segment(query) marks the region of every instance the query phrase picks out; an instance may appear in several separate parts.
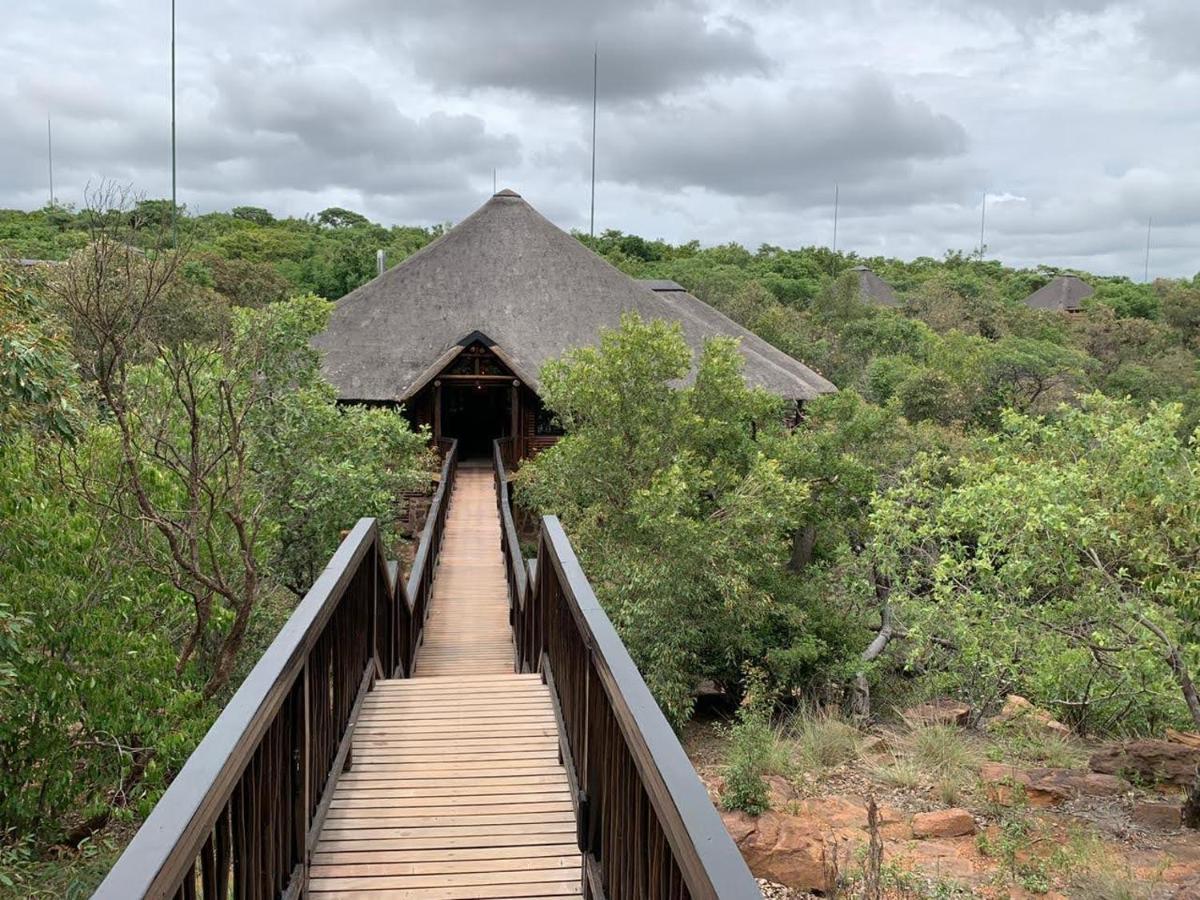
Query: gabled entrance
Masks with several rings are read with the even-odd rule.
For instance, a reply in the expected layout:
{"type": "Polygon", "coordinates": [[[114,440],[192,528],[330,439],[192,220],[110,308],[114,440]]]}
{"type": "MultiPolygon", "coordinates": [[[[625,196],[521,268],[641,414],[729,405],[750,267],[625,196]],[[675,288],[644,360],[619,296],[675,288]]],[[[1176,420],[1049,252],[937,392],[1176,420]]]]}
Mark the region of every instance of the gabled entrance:
{"type": "Polygon", "coordinates": [[[512,428],[514,393],[511,381],[504,383],[487,382],[466,384],[444,380],[440,386],[441,418],[440,428],[442,437],[458,439],[460,455],[463,459],[491,457],[493,439],[511,437],[512,428]]]}
{"type": "Polygon", "coordinates": [[[435,441],[451,438],[459,439],[459,458],[491,458],[493,440],[502,439],[504,458],[515,461],[552,445],[562,433],[553,417],[545,410],[527,375],[505,350],[481,332],[475,331],[462,338],[424,372],[412,394],[404,399],[406,414],[415,425],[428,426],[435,441]]]}
{"type": "Polygon", "coordinates": [[[518,432],[521,382],[481,334],[466,342],[457,356],[433,379],[432,386],[433,426],[435,439],[454,438],[458,440],[460,458],[491,458],[493,440],[512,437],[518,432]]]}

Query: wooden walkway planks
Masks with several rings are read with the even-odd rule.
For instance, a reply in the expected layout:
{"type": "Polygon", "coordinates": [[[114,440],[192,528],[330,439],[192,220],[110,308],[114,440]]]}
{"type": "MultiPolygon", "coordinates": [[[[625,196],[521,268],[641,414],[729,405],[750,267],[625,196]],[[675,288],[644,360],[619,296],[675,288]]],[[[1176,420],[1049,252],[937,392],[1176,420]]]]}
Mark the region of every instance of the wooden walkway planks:
{"type": "Polygon", "coordinates": [[[491,471],[463,466],[457,475],[427,624],[413,679],[380,681],[365,700],[353,736],[352,769],[340,776],[311,863],[309,894],[315,900],[470,900],[486,898],[580,897],[581,876],[575,819],[565,771],[558,761],[558,733],[549,691],[538,675],[513,674],[513,646],[507,618],[507,595],[491,471]]]}
{"type": "Polygon", "coordinates": [[[512,673],[514,649],[508,618],[507,586],[492,470],[463,463],[455,478],[429,611],[416,661],[415,677],[512,673]]]}

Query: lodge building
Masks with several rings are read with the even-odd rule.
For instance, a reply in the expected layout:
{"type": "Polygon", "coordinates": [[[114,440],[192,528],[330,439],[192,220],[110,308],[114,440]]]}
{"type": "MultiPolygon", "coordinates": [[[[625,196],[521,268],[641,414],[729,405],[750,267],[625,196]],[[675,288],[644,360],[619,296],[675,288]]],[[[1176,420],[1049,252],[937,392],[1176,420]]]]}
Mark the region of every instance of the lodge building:
{"type": "Polygon", "coordinates": [[[558,433],[539,396],[539,375],[542,365],[574,347],[596,344],[602,329],[617,328],[624,313],[679,322],[688,345],[697,353],[707,338],[722,335],[739,339],[746,381],[799,404],[837,389],[825,378],[743,328],[670,281],[638,281],[626,275],[543,217],[515,192],[503,189],[448,233],[337,302],[328,329],[313,342],[323,352],[325,373],[343,402],[402,405],[415,425],[429,425],[434,439],[457,438],[463,457],[489,455],[494,438],[511,438],[516,459],[555,442],[558,433]]]}

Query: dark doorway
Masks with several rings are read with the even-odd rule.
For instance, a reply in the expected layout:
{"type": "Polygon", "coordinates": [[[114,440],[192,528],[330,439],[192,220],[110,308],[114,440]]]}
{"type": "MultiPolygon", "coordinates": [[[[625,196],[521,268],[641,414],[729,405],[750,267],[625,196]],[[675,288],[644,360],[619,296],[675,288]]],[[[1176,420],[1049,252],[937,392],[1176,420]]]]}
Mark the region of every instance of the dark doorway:
{"type": "Polygon", "coordinates": [[[442,404],[441,419],[441,432],[445,437],[458,439],[460,458],[492,457],[492,440],[508,436],[511,428],[513,390],[510,383],[452,384],[443,382],[441,389],[442,404]]]}

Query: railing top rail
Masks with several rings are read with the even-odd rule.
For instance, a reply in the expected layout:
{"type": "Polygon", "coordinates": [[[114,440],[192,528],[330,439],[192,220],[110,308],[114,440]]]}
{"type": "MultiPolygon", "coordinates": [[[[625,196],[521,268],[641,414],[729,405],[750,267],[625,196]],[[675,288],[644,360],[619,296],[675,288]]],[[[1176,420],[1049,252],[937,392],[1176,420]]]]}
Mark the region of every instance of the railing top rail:
{"type": "Polygon", "coordinates": [[[501,525],[509,558],[508,563],[516,582],[515,596],[511,599],[513,603],[523,607],[525,601],[528,576],[521,552],[519,541],[505,484],[508,476],[503,460],[500,440],[493,440],[493,462],[498,482],[501,519],[501,525]]]}
{"type": "Polygon", "coordinates": [[[307,658],[363,557],[379,539],[378,524],[374,518],[362,518],[341,543],[337,551],[166,790],[96,893],[98,900],[126,900],[130,897],[170,897],[194,861],[223,807],[269,725],[289,693],[307,658]]]}
{"type": "MultiPolygon", "coordinates": [[[[648,795],[658,815],[692,896],[722,898],[761,896],[757,884],[715,810],[702,783],[603,608],[599,604],[557,516],[545,516],[542,525],[551,560],[568,604],[575,616],[611,702],[613,710],[648,795]]],[[[545,568],[547,561],[539,560],[539,568],[545,568]]]]}
{"type": "Polygon", "coordinates": [[[411,610],[418,589],[431,556],[434,531],[439,507],[448,501],[448,485],[450,478],[450,472],[456,461],[458,444],[457,439],[450,439],[440,472],[440,480],[429,509],[419,543],[407,581],[405,591],[405,600],[411,610]]]}

